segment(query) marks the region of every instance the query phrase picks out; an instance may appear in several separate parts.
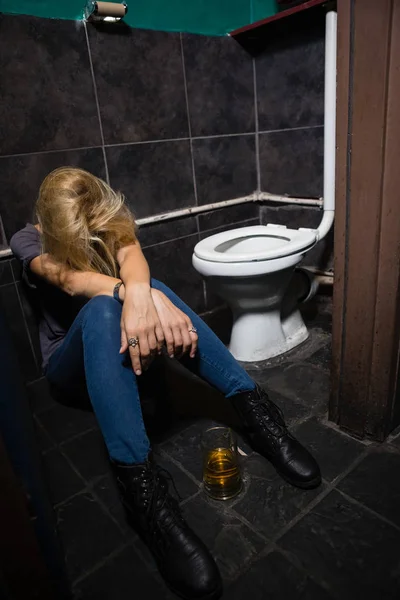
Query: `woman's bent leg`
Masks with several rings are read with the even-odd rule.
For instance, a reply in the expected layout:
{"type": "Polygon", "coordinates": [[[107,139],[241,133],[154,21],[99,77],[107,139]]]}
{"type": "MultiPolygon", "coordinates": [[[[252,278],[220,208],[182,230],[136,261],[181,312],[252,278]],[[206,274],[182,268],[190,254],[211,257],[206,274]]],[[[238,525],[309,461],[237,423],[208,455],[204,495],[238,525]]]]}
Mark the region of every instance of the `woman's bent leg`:
{"type": "Polygon", "coordinates": [[[253,390],[256,384],[239,364],[221,341],[199,316],[186,305],[175,293],[162,283],[152,278],[151,284],[153,288],[161,291],[181,310],[190,318],[198,333],[198,349],[196,357],[192,359],[185,356],[182,360],[184,366],[216,388],[228,398],[240,392],[253,390]]]}
{"type": "Polygon", "coordinates": [[[279,473],[292,484],[304,488],[317,487],[321,481],[320,470],[314,458],[288,431],[281,412],[271,400],[263,389],[258,387],[206,324],[182,301],[168,288],[160,282],[152,280],[152,286],[161,291],[181,310],[190,318],[198,333],[198,352],[195,358],[184,357],[182,362],[185,366],[222,392],[230,399],[240,418],[246,437],[253,449],[272,462],[279,473]]]}
{"type": "Polygon", "coordinates": [[[111,458],[124,464],[141,463],[147,459],[149,448],[149,441],[147,437],[143,420],[136,377],[126,356],[119,354],[120,344],[120,328],[121,306],[116,300],[107,296],[99,296],[90,300],[78,314],[61,346],[51,357],[46,375],[51,383],[66,390],[71,387],[71,379],[82,377],[82,364],[90,398],[111,458]]]}
{"type": "Polygon", "coordinates": [[[50,359],[47,376],[52,383],[67,388],[70,379],[81,376],[83,363],[90,398],[107,445],[123,504],[130,518],[130,523],[150,549],[166,582],[180,597],[213,600],[220,597],[222,590],[221,578],[214,560],[205,546],[182,518],[178,504],[171,496],[168,490],[168,481],[148,457],[149,445],[143,422],[136,377],[132,369],[129,358],[119,354],[121,305],[109,296],[99,296],[89,301],[76,318],[62,345],[50,359]]]}

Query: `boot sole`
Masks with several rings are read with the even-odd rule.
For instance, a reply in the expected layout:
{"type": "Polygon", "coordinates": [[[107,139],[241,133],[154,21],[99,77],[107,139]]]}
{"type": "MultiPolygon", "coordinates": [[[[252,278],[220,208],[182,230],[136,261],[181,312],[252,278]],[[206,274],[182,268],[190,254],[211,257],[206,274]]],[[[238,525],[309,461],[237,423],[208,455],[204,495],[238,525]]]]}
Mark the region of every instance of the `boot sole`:
{"type": "Polygon", "coordinates": [[[276,472],[288,483],[294,486],[295,487],[306,490],[317,488],[321,483],[322,480],[321,477],[316,478],[312,480],[306,482],[302,482],[296,481],[292,479],[285,475],[277,469],[275,468],[276,472]]]}
{"type": "Polygon", "coordinates": [[[306,490],[310,489],[314,489],[320,485],[322,480],[321,475],[309,481],[304,482],[292,479],[279,470],[272,460],[258,451],[257,448],[252,445],[251,441],[243,431],[241,431],[241,434],[247,442],[252,449],[258,454],[270,463],[274,468],[280,477],[290,484],[297,488],[306,490]]]}
{"type": "MultiPolygon", "coordinates": [[[[218,600],[222,595],[223,590],[222,586],[210,594],[206,596],[196,597],[195,600],[218,600]]],[[[171,586],[166,583],[166,582],[164,578],[164,582],[168,588],[169,589],[176,595],[184,600],[194,600],[193,596],[189,596],[183,595],[171,586]]]]}

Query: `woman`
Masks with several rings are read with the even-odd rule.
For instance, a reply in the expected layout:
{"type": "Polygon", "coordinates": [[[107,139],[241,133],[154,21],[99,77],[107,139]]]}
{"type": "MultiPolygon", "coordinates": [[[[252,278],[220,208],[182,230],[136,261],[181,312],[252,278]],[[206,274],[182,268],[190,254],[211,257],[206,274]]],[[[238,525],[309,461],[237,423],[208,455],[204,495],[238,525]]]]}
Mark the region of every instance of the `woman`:
{"type": "Polygon", "coordinates": [[[129,521],[151,550],[163,577],[171,589],[185,599],[214,599],[221,595],[222,585],[218,569],[207,548],[183,520],[177,503],[169,492],[167,480],[151,459],[149,442],[143,422],[137,380],[165,346],[170,357],[179,359],[186,367],[223,393],[234,405],[250,445],[274,465],[278,472],[293,485],[304,488],[316,487],[320,482],[319,468],[312,456],[287,430],[280,411],[234,359],[227,349],[202,320],[162,283],[151,278],[148,266],[135,233],[135,224],[121,194],[113,191],[106,183],[87,172],[76,168],[64,167],[51,172],[42,183],[36,207],[38,225],[28,225],[12,237],[11,247],[15,255],[22,260],[28,284],[36,288],[41,306],[40,338],[46,376],[51,384],[64,390],[71,390],[85,377],[91,402],[104,438],[129,521]]]}

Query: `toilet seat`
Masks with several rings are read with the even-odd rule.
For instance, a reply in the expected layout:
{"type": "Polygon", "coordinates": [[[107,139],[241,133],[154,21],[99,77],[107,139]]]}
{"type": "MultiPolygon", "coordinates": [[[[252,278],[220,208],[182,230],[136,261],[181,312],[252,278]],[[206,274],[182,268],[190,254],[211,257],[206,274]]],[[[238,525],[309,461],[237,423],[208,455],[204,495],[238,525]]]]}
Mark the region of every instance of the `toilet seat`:
{"type": "Polygon", "coordinates": [[[235,229],[210,236],[201,241],[195,246],[194,253],[196,257],[206,261],[222,263],[238,263],[258,261],[263,261],[285,257],[305,251],[312,247],[317,242],[317,231],[309,229],[291,229],[281,225],[269,224],[265,226],[253,226],[235,229]]]}

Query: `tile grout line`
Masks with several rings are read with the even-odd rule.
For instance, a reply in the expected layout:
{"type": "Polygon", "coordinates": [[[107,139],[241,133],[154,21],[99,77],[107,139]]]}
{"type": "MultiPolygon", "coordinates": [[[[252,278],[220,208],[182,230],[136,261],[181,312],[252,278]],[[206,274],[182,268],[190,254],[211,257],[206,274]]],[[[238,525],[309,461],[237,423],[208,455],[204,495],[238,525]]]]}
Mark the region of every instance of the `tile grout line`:
{"type": "Polygon", "coordinates": [[[114,522],[121,534],[124,535],[124,531],[107,506],[94,490],[94,487],[107,473],[92,479],[92,481],[88,481],[81,473],[72,460],[70,459],[63,446],[68,443],[82,437],[86,434],[97,429],[93,427],[70,438],[61,443],[57,443],[48,431],[43,425],[37,415],[34,415],[36,421],[42,428],[48,436],[54,445],[46,451],[41,453],[42,456],[46,456],[51,451],[57,450],[64,458],[70,467],[83,483],[84,487],[79,491],[56,504],[53,506],[58,508],[75,497],[83,493],[91,493],[97,502],[110,519],[114,522]]]}
{"type": "MultiPolygon", "coordinates": [[[[198,206],[198,195],[196,174],[192,134],[190,114],[190,110],[188,93],[186,71],[185,59],[182,33],[179,34],[180,40],[181,58],[183,75],[185,98],[186,105],[188,126],[190,151],[192,172],[193,185],[195,202],[195,206],[198,206]]],[[[206,288],[204,280],[202,282],[204,307],[207,303],[206,288]]],[[[200,236],[200,222],[199,215],[196,213],[195,219],[198,236],[200,236]]],[[[198,237],[199,242],[200,237],[198,237]]]]}
{"type": "Polygon", "coordinates": [[[220,138],[239,137],[246,136],[250,136],[254,135],[254,131],[250,131],[252,132],[241,132],[237,133],[221,134],[216,134],[197,136],[193,136],[194,141],[195,140],[202,140],[220,138]]]}
{"type": "Polygon", "coordinates": [[[84,488],[53,506],[59,508],[61,507],[72,499],[84,493],[90,493],[100,507],[112,521],[122,536],[126,535],[125,534],[118,521],[111,512],[108,507],[94,490],[94,486],[108,473],[104,474],[95,478],[90,482],[84,477],[64,450],[58,445],[57,449],[67,462],[71,468],[84,484],[84,488]]]}
{"type": "Polygon", "coordinates": [[[177,241],[188,238],[189,238],[200,235],[196,232],[188,235],[179,236],[179,237],[168,240],[163,241],[152,244],[142,246],[143,250],[157,246],[159,246],[167,244],[171,242],[177,241]]]}
{"type": "Polygon", "coordinates": [[[335,485],[339,482],[357,467],[359,463],[363,460],[368,453],[368,450],[365,450],[338,476],[331,482],[327,482],[326,488],[319,494],[297,515],[278,532],[271,540],[275,544],[302,519],[306,516],[319,504],[333,491],[336,490],[335,485]]]}
{"type": "Polygon", "coordinates": [[[6,288],[12,286],[16,284],[16,282],[14,281],[11,282],[3,284],[0,285],[0,289],[6,288]]]}
{"type": "Polygon", "coordinates": [[[165,143],[171,142],[190,141],[190,137],[179,137],[175,138],[155,139],[146,140],[142,140],[133,142],[132,141],[128,142],[114,143],[105,144],[105,148],[110,148],[122,146],[134,146],[150,144],[165,143]]]}
{"type": "Polygon", "coordinates": [[[360,444],[367,448],[375,447],[375,443],[373,440],[365,439],[360,439],[352,436],[347,431],[343,430],[335,423],[329,420],[327,411],[324,416],[320,420],[321,424],[326,427],[332,430],[350,440],[356,440],[360,444]]]}
{"type": "Polygon", "coordinates": [[[195,493],[181,501],[180,504],[181,507],[184,507],[187,503],[201,495],[202,491],[200,487],[195,493]]]}
{"type": "Polygon", "coordinates": [[[395,454],[400,454],[400,447],[393,443],[393,441],[397,439],[400,436],[396,436],[390,440],[386,439],[384,443],[388,445],[390,449],[390,451],[397,453],[395,454]]]}
{"type": "Polygon", "coordinates": [[[278,133],[282,132],[293,131],[307,130],[324,128],[324,127],[323,123],[322,125],[303,126],[297,127],[291,127],[278,129],[264,130],[259,131],[260,134],[278,133]]]}
{"type": "MultiPolygon", "coordinates": [[[[57,447],[61,449],[62,448],[68,444],[77,440],[78,440],[83,437],[89,433],[99,430],[97,425],[95,425],[91,427],[70,437],[62,442],[58,443],[56,442],[57,447]]],[[[44,413],[39,413],[42,414],[44,413]]],[[[40,419],[40,414],[39,417],[40,419]]]]}
{"type": "MultiPolygon", "coordinates": [[[[252,59],[253,71],[253,76],[254,98],[255,124],[255,141],[256,163],[257,188],[257,192],[261,190],[261,177],[260,164],[259,141],[259,130],[258,107],[257,82],[257,75],[255,58],[252,59]]],[[[259,208],[259,216],[260,214],[260,206],[259,208]]]]}
{"type": "Polygon", "coordinates": [[[72,588],[78,585],[88,577],[94,573],[100,568],[106,564],[109,560],[114,558],[121,554],[125,549],[132,544],[128,541],[120,545],[109,554],[105,557],[99,561],[91,568],[86,571],[72,582],[72,588]]]}
{"type": "Polygon", "coordinates": [[[368,451],[364,451],[345,471],[332,482],[327,484],[326,488],[316,497],[297,515],[276,534],[270,538],[266,536],[254,527],[247,519],[243,517],[236,511],[234,506],[230,509],[234,515],[236,517],[267,543],[265,550],[265,552],[268,552],[276,546],[278,541],[304,517],[312,510],[327,496],[336,489],[332,483],[342,479],[355,468],[368,453],[368,451]]]}
{"type": "Polygon", "coordinates": [[[228,509],[232,515],[234,517],[249,528],[257,537],[261,539],[268,545],[271,543],[271,539],[259,531],[258,531],[256,527],[252,525],[250,521],[249,521],[239,513],[236,511],[234,506],[233,506],[228,509]]]}
{"type": "MultiPolygon", "coordinates": [[[[91,426],[84,430],[73,435],[67,439],[60,442],[56,441],[47,428],[43,423],[41,419],[41,416],[55,408],[54,406],[49,406],[51,407],[46,408],[38,413],[36,412],[33,413],[54,444],[57,448],[61,448],[64,445],[68,443],[76,440],[80,438],[89,433],[98,429],[97,425],[91,426]]],[[[55,406],[64,405],[58,404],[60,403],[55,402],[55,406]]]]}
{"type": "MultiPolygon", "coordinates": [[[[186,72],[185,61],[183,44],[182,33],[180,33],[180,41],[181,57],[183,76],[184,87],[186,108],[187,112],[187,119],[189,136],[190,144],[192,141],[192,135],[190,114],[190,110],[188,94],[186,72]]],[[[194,188],[195,193],[196,205],[197,207],[197,191],[195,173],[193,154],[192,155],[192,168],[194,188]]]]}
{"type": "Polygon", "coordinates": [[[38,155],[53,154],[63,152],[71,152],[75,151],[96,149],[100,149],[103,147],[100,145],[94,145],[90,146],[82,146],[71,148],[63,148],[52,150],[48,150],[36,151],[21,153],[2,155],[0,155],[0,160],[3,159],[15,158],[29,156],[34,155],[38,155]]]}
{"type": "Polygon", "coordinates": [[[70,495],[64,499],[52,504],[54,512],[55,510],[61,509],[68,503],[76,498],[81,495],[90,493],[91,491],[88,485],[85,485],[84,487],[70,495]]]}
{"type": "Polygon", "coordinates": [[[106,181],[110,185],[110,180],[109,175],[107,159],[106,155],[104,135],[99,102],[96,81],[93,64],[91,51],[89,38],[86,21],[84,19],[83,23],[85,34],[89,61],[91,74],[96,106],[98,118],[100,134],[102,144],[101,145],[105,167],[106,181]]]}
{"type": "Polygon", "coordinates": [[[372,509],[352,496],[335,487],[335,491],[336,491],[347,500],[352,503],[362,508],[380,520],[391,526],[400,532],[400,526],[395,523],[389,519],[385,517],[373,509],[372,509]]]}
{"type": "Polygon", "coordinates": [[[169,460],[187,476],[199,487],[201,483],[197,480],[195,476],[188,471],[182,464],[173,457],[165,450],[161,447],[160,446],[159,451],[163,457],[168,459],[169,460]]]}
{"type": "MultiPolygon", "coordinates": [[[[83,150],[102,149],[131,145],[133,146],[145,144],[172,142],[209,139],[218,138],[224,138],[246,136],[250,136],[254,135],[254,132],[240,132],[242,133],[222,134],[216,134],[205,136],[198,136],[173,138],[144,140],[132,142],[111,143],[102,145],[80,146],[72,148],[63,148],[48,150],[43,150],[19,153],[0,155],[0,160],[5,159],[22,157],[34,155],[49,154],[53,154],[63,152],[70,152],[83,150]]],[[[264,130],[257,132],[260,134],[277,133],[281,132],[314,129],[323,128],[323,125],[315,125],[313,126],[307,126],[290,128],[286,128],[270,130],[264,130]]]]}
{"type": "Polygon", "coordinates": [[[271,546],[271,550],[276,552],[283,556],[286,561],[287,561],[299,571],[319,586],[323,588],[330,596],[331,600],[335,599],[340,600],[336,595],[335,591],[331,589],[329,585],[326,581],[315,576],[313,572],[307,571],[301,563],[297,560],[297,556],[288,551],[276,544],[272,543],[271,546]]]}

